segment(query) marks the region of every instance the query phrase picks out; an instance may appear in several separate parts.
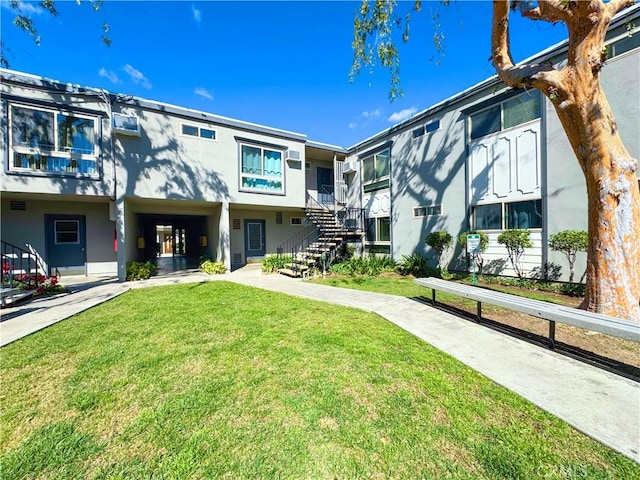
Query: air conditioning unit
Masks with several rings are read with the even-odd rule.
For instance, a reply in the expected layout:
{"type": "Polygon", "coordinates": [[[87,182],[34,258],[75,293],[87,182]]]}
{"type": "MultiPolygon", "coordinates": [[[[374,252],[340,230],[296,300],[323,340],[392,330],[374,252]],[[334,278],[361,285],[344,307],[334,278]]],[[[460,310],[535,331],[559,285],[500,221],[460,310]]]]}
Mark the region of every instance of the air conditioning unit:
{"type": "Polygon", "coordinates": [[[343,164],[343,172],[344,174],[355,173],[357,170],[357,163],[356,159],[351,161],[345,161],[343,164]]]}
{"type": "Polygon", "coordinates": [[[135,116],[130,116],[118,113],[113,113],[113,128],[115,132],[120,134],[139,137],[141,136],[141,130],[140,125],[139,118],[135,116]]]}
{"type": "Polygon", "coordinates": [[[301,156],[299,151],[289,150],[288,149],[285,153],[285,160],[288,161],[294,161],[298,162],[301,161],[301,156]]]}

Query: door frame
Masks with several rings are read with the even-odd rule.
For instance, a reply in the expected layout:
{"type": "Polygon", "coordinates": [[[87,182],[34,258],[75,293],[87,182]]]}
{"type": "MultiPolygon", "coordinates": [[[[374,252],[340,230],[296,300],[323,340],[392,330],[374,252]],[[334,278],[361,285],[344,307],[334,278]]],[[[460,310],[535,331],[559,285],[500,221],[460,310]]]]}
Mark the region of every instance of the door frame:
{"type": "MultiPolygon", "coordinates": [[[[53,269],[58,268],[77,267],[81,267],[86,271],[87,254],[86,215],[76,214],[45,214],[45,252],[47,264],[51,274],[53,269]],[[56,221],[78,221],[78,243],[69,245],[77,245],[77,249],[74,255],[78,255],[81,261],[78,265],[76,263],[64,265],[55,265],[61,262],[55,255],[54,250],[61,247],[56,247],[55,240],[55,225],[56,221]]],[[[70,246],[66,248],[74,248],[70,246]]]]}
{"type": "Polygon", "coordinates": [[[266,253],[266,223],[265,219],[244,219],[244,241],[245,259],[252,257],[263,257],[266,253]],[[256,251],[257,250],[249,250],[249,224],[259,224],[261,229],[261,249],[256,251]]]}

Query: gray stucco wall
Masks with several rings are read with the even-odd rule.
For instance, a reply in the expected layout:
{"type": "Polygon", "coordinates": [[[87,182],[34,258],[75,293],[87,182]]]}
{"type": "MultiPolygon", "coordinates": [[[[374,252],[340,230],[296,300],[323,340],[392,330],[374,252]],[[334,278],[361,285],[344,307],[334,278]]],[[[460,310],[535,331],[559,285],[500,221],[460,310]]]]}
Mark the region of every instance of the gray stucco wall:
{"type": "MultiPolygon", "coordinates": [[[[546,180],[547,210],[547,234],[551,234],[570,229],[587,230],[587,199],[585,179],[552,105],[549,101],[545,101],[546,133],[546,173],[542,172],[546,180]]],[[[621,137],[632,157],[640,160],[640,132],[638,122],[640,118],[640,51],[637,49],[620,56],[610,59],[601,72],[601,82],[615,115],[621,137]]],[[[562,280],[568,280],[568,265],[564,254],[548,250],[548,261],[562,266],[562,280]]],[[[586,267],[586,254],[582,253],[577,256],[575,268],[576,280],[580,279],[586,267]]]]}

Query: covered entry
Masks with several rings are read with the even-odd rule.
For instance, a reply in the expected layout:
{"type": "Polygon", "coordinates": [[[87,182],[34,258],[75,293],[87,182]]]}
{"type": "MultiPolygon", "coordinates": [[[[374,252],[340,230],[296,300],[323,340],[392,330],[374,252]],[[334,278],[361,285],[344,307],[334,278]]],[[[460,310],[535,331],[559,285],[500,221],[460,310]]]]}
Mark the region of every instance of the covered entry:
{"type": "Polygon", "coordinates": [[[174,266],[173,269],[192,268],[197,267],[199,258],[206,253],[209,240],[207,236],[207,222],[205,216],[156,214],[138,214],[138,228],[137,247],[139,260],[144,261],[157,259],[161,268],[165,264],[174,266]],[[171,260],[182,259],[178,262],[171,260]]]}

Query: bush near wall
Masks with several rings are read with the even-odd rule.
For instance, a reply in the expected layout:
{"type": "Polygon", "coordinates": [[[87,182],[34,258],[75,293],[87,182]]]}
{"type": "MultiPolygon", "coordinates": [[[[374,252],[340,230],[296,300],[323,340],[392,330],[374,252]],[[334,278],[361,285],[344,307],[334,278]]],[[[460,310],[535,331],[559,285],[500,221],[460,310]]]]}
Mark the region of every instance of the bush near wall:
{"type": "Polygon", "coordinates": [[[209,259],[205,259],[199,264],[199,269],[205,273],[212,275],[227,274],[227,267],[221,262],[214,262],[209,259]]]}
{"type": "Polygon", "coordinates": [[[126,281],[144,280],[148,279],[157,272],[157,265],[150,261],[144,262],[131,261],[126,264],[126,281]]]}
{"type": "Polygon", "coordinates": [[[294,263],[293,257],[289,255],[284,255],[270,254],[261,260],[262,268],[262,273],[276,273],[280,268],[285,268],[286,264],[294,263]]]}

